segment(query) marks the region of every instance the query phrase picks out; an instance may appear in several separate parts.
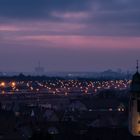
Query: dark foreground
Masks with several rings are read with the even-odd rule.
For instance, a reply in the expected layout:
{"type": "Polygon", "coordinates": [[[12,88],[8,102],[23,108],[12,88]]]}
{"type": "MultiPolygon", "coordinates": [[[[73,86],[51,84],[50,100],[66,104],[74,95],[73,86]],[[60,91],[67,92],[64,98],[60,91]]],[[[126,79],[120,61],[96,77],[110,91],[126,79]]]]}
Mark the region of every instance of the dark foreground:
{"type": "Polygon", "coordinates": [[[52,133],[52,135],[45,133],[44,132],[46,131],[39,132],[39,131],[34,133],[32,137],[31,136],[30,140],[139,140],[140,138],[138,137],[134,137],[130,134],[126,128],[89,128],[87,132],[84,134],[80,134],[72,133],[72,131],[68,131],[64,134],[59,134],[53,135],[52,133]]]}

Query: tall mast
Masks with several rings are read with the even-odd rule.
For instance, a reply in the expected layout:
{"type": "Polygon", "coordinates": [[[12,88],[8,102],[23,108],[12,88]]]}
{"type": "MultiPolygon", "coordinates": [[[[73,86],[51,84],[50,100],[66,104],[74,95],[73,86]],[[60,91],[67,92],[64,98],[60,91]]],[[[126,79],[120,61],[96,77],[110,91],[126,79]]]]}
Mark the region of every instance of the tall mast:
{"type": "Polygon", "coordinates": [[[139,60],[137,60],[137,64],[136,69],[138,73],[139,71],[139,60]]]}

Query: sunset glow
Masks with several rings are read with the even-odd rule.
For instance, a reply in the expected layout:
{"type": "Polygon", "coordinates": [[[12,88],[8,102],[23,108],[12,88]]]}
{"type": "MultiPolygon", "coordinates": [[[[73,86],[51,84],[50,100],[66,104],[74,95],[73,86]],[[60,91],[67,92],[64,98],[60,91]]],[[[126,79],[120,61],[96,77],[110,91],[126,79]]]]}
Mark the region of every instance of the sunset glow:
{"type": "Polygon", "coordinates": [[[17,0],[8,1],[9,3],[2,0],[0,3],[0,20],[1,18],[0,27],[0,56],[1,70],[15,71],[15,70],[19,71],[25,67],[27,71],[31,71],[38,60],[39,60],[50,70],[60,71],[65,70],[81,71],[81,67],[85,71],[89,71],[109,68],[111,63],[113,69],[122,68],[122,64],[127,69],[133,70],[133,64],[129,65],[139,58],[140,46],[140,34],[139,27],[140,23],[139,8],[140,3],[138,0],[132,1],[133,0],[124,1],[120,0],[116,1],[92,0],[72,0],[72,2],[60,0],[60,2],[55,1],[43,0],[39,1],[35,0],[25,0],[21,3],[17,0]],[[2,62],[3,58],[6,58],[6,64],[2,62]],[[11,62],[16,62],[12,68],[11,66],[11,62]],[[77,59],[71,64],[73,58],[77,59]],[[102,66],[97,65],[102,61],[102,66]],[[93,59],[93,61],[89,63],[89,59],[93,59]],[[72,56],[66,59],[65,56],[72,56]],[[13,51],[8,51],[10,47],[13,51]],[[124,61],[120,61],[120,59],[125,59],[124,61]],[[27,58],[23,58],[26,54],[27,58]],[[77,52],[73,53],[74,49],[77,52]],[[111,58],[112,63],[109,62],[111,58]],[[86,68],[88,64],[90,67],[86,68]],[[80,62],[84,59],[83,63],[80,62]],[[120,53],[120,57],[117,59],[120,53]],[[61,60],[63,63],[59,63],[61,60]],[[23,66],[19,66],[20,63],[23,66]],[[113,59],[111,54],[113,54],[113,59]]]}

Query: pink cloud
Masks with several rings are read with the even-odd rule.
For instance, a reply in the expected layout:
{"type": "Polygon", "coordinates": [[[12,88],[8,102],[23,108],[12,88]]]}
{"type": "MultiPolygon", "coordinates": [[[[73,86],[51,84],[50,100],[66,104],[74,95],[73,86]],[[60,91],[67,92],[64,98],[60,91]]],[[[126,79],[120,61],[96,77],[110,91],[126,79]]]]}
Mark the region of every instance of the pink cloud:
{"type": "Polygon", "coordinates": [[[81,23],[74,23],[64,22],[66,23],[60,22],[55,22],[43,21],[39,22],[35,21],[37,22],[32,23],[34,22],[17,22],[16,24],[12,24],[0,25],[0,31],[6,32],[9,31],[9,32],[11,31],[20,33],[24,32],[32,34],[31,33],[33,32],[37,34],[38,34],[38,32],[42,31],[47,33],[48,34],[50,32],[54,32],[54,33],[58,32],[59,34],[64,33],[62,34],[66,33],[70,33],[71,34],[77,31],[79,31],[79,32],[86,28],[86,25],[81,23]]]}
{"type": "Polygon", "coordinates": [[[7,31],[5,32],[9,31],[10,32],[17,31],[21,30],[16,26],[12,26],[14,25],[10,26],[12,25],[0,25],[0,31],[7,31]]]}
{"type": "Polygon", "coordinates": [[[52,16],[64,19],[65,20],[71,20],[69,19],[75,20],[86,19],[90,17],[90,14],[87,12],[67,12],[63,13],[59,12],[52,12],[52,16]]]}
{"type": "MultiPolygon", "coordinates": [[[[0,30],[2,33],[2,35],[0,39],[1,43],[10,43],[14,42],[14,44],[24,44],[28,46],[28,44],[32,44],[40,46],[48,47],[69,48],[74,48],[78,49],[84,48],[95,49],[93,48],[100,49],[104,49],[102,48],[108,49],[129,48],[139,48],[140,44],[140,37],[115,36],[98,36],[94,35],[94,36],[79,35],[75,35],[76,33],[79,34],[83,34],[84,30],[86,32],[87,25],[80,23],[69,23],[67,22],[63,23],[55,22],[43,21],[37,22],[26,22],[25,23],[17,22],[16,24],[4,25],[0,25],[0,30]],[[3,32],[7,32],[4,35],[3,32]],[[55,33],[52,36],[51,33],[55,33]]],[[[83,17],[87,15],[83,13],[79,13],[74,17],[83,17]]],[[[70,12],[63,16],[69,17],[73,16],[70,12]]],[[[96,27],[97,26],[93,27],[88,27],[94,29],[96,34],[96,27]]]]}
{"type": "Polygon", "coordinates": [[[52,46],[57,47],[68,48],[66,47],[77,48],[97,48],[102,49],[109,48],[113,49],[124,48],[139,48],[140,44],[140,37],[112,37],[90,36],[56,36],[44,35],[36,36],[38,35],[35,35],[31,36],[25,36],[17,37],[16,40],[21,41],[36,42],[41,43],[39,44],[44,44],[46,42],[51,42],[52,46]],[[135,43],[135,47],[134,45],[135,43]]]}

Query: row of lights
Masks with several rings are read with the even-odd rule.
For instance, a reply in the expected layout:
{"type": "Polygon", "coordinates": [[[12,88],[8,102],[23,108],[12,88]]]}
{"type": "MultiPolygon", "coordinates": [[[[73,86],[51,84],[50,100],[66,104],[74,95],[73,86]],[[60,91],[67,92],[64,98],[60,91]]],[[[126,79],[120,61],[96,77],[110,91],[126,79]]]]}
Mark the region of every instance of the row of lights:
{"type": "MultiPolygon", "coordinates": [[[[5,82],[1,82],[0,85],[0,87],[6,87],[7,86],[5,82]]],[[[16,87],[16,83],[15,82],[11,82],[10,86],[12,87],[16,87]]]]}
{"type": "Polygon", "coordinates": [[[28,89],[33,92],[34,91],[40,91],[40,89],[47,90],[49,92],[58,93],[62,92],[67,93],[72,92],[79,91],[86,94],[91,93],[91,92],[96,93],[101,90],[104,89],[108,88],[108,89],[112,88],[116,89],[127,88],[130,84],[131,81],[124,80],[108,81],[101,81],[103,82],[97,81],[87,81],[69,80],[58,80],[54,81],[42,82],[34,81],[36,82],[31,81],[25,82],[26,81],[16,82],[11,82],[7,84],[8,83],[2,82],[0,83],[0,87],[4,88],[9,86],[13,88],[15,91],[17,85],[21,86],[21,88],[25,86],[28,87],[24,90],[28,89]],[[34,83],[37,86],[35,87],[34,88],[34,83]]]}

